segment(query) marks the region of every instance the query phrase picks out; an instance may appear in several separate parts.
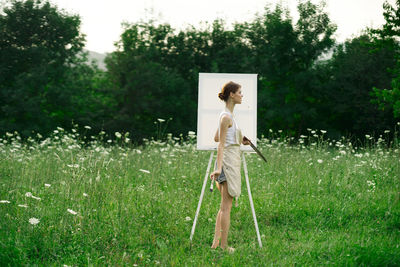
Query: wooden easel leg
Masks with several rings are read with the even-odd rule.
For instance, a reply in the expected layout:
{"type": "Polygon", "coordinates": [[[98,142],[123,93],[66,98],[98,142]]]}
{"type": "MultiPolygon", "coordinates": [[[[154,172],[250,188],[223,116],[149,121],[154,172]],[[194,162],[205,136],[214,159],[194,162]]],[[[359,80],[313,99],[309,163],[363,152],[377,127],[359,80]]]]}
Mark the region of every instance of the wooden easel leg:
{"type": "Polygon", "coordinates": [[[206,175],[205,175],[203,184],[199,201],[196,212],[192,228],[190,238],[190,242],[192,242],[192,240],[194,233],[198,216],[202,202],[207,182],[210,169],[214,153],[214,151],[212,151],[210,155],[210,156],[207,168],[206,175]]]}
{"type": "Polygon", "coordinates": [[[244,151],[242,156],[243,162],[243,164],[246,181],[247,188],[248,192],[249,199],[253,217],[255,225],[258,241],[260,247],[262,247],[262,244],[259,231],[258,225],[255,212],[254,206],[251,193],[249,180],[247,166],[245,158],[245,154],[244,151]]]}

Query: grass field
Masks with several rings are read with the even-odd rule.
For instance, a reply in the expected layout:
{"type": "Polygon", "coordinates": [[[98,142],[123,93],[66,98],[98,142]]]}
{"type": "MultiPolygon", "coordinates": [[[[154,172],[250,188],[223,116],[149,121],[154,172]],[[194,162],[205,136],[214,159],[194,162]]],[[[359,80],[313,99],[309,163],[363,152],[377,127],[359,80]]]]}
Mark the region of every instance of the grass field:
{"type": "Polygon", "coordinates": [[[252,193],[263,247],[259,249],[243,174],[241,196],[236,207],[232,208],[229,242],[237,250],[232,254],[210,249],[215,221],[220,199],[218,191],[210,193],[207,186],[192,244],[189,238],[210,152],[196,150],[194,135],[186,139],[169,137],[166,142],[148,141],[142,146],[133,147],[124,142],[125,137],[117,133],[114,141],[105,141],[102,132],[85,145],[76,131],[66,132],[59,127],[49,139],[37,138],[21,143],[17,134],[8,134],[0,140],[0,266],[20,266],[24,265],[57,266],[107,265],[118,266],[273,266],[319,266],[324,265],[347,266],[400,266],[400,149],[398,144],[388,144],[382,139],[372,139],[358,147],[344,139],[338,141],[324,140],[322,131],[311,131],[297,142],[272,135],[257,142],[268,161],[267,165],[254,154],[246,155],[252,193]]]}

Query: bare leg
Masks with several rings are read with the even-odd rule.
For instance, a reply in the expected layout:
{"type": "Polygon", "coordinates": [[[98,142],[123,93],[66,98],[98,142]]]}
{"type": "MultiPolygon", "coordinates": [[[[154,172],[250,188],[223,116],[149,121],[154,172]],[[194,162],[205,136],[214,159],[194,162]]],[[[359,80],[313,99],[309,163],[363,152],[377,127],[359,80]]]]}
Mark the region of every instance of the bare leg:
{"type": "Polygon", "coordinates": [[[230,215],[232,204],[232,202],[233,198],[229,195],[227,185],[227,183],[224,183],[220,185],[221,189],[222,200],[221,201],[220,214],[221,236],[221,246],[224,250],[228,248],[228,235],[230,223],[230,215]]]}
{"type": "Polygon", "coordinates": [[[219,245],[219,241],[221,237],[221,210],[219,210],[217,214],[216,220],[215,231],[213,243],[211,247],[212,248],[214,249],[218,247],[219,245]]]}
{"type": "MultiPolygon", "coordinates": [[[[216,217],[216,221],[214,239],[211,248],[215,249],[216,248],[220,245],[219,244],[221,236],[221,209],[219,209],[219,210],[216,217]]],[[[223,198],[221,190],[220,185],[217,181],[216,183],[217,187],[221,194],[221,204],[223,198]]]]}

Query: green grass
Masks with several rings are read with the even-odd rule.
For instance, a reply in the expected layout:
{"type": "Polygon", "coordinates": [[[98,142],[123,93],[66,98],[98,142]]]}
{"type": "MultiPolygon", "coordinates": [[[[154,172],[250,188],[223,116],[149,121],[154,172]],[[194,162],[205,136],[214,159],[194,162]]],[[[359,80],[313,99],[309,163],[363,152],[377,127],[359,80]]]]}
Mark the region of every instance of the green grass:
{"type": "Polygon", "coordinates": [[[67,133],[60,129],[48,139],[31,139],[23,145],[16,134],[9,135],[0,140],[0,199],[11,203],[0,203],[0,266],[38,265],[43,266],[78,266],[82,265],[145,266],[159,265],[164,266],[286,266],[290,265],[313,266],[329,265],[340,266],[400,266],[400,151],[397,145],[388,146],[381,140],[356,148],[344,139],[340,141],[324,140],[313,133],[303,139],[309,143],[307,147],[301,144],[289,145],[287,139],[272,138],[259,140],[259,147],[268,160],[267,165],[254,154],[246,155],[253,198],[263,247],[259,248],[243,174],[242,191],[238,207],[232,207],[229,243],[236,248],[234,255],[210,248],[220,198],[218,191],[210,193],[207,186],[192,245],[189,238],[210,152],[196,150],[193,137],[186,140],[170,138],[165,142],[148,141],[145,146],[132,148],[123,142],[124,137],[110,143],[100,141],[104,136],[93,137],[90,146],[84,146],[76,132],[67,133]],[[41,221],[35,225],[30,224],[29,219],[34,217],[41,221]],[[25,196],[28,191],[41,200],[25,196]],[[69,213],[68,209],[75,211],[76,215],[69,213]]]}

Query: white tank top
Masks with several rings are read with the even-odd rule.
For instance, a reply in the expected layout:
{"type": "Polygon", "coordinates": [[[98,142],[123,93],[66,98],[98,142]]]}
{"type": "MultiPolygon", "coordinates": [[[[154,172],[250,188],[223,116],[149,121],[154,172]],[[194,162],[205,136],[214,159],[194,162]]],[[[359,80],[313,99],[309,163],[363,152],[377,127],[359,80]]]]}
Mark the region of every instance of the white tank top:
{"type": "Polygon", "coordinates": [[[227,115],[231,118],[232,122],[232,126],[230,127],[228,127],[226,138],[225,147],[234,144],[238,144],[236,136],[236,131],[238,128],[233,116],[229,111],[225,110],[221,112],[219,118],[219,124],[218,129],[220,130],[221,119],[223,115],[227,115]]]}

